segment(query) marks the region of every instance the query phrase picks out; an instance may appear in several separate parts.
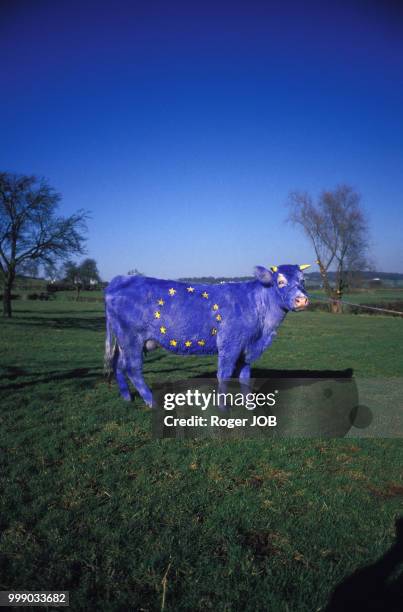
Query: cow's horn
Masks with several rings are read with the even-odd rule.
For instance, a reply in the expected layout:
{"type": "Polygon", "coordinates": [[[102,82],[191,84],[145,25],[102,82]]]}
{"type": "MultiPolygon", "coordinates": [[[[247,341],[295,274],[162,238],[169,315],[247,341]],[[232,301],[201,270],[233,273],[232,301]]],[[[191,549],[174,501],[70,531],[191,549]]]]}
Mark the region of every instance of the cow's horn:
{"type": "Polygon", "coordinates": [[[278,268],[277,266],[271,266],[270,268],[272,272],[277,272],[278,268]]]}
{"type": "Polygon", "coordinates": [[[299,266],[299,269],[302,271],[312,266],[310,265],[312,264],[303,264],[299,266]]]}

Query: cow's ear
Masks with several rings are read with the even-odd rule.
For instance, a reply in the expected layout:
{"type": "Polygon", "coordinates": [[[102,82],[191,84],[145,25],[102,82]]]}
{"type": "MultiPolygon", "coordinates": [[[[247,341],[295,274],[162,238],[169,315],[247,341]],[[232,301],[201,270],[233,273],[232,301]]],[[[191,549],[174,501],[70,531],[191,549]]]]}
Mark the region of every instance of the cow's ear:
{"type": "Polygon", "coordinates": [[[264,285],[269,286],[273,284],[273,275],[271,271],[262,266],[256,266],[254,269],[254,273],[256,278],[264,285]]]}

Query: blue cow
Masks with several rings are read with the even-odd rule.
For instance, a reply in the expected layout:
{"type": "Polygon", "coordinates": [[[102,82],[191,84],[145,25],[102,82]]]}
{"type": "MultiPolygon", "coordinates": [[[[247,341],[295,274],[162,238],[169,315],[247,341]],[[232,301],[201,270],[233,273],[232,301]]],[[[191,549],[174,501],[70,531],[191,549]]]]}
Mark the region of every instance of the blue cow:
{"type": "Polygon", "coordinates": [[[105,360],[106,368],[115,374],[121,394],[126,401],[131,399],[127,378],[131,381],[145,402],[152,407],[152,394],[144,380],[142,370],[144,350],[159,347],[181,355],[205,355],[218,354],[218,369],[217,376],[220,382],[237,375],[244,384],[249,379],[251,365],[273,341],[277,329],[289,311],[298,311],[307,307],[308,299],[305,290],[302,270],[310,266],[284,265],[269,269],[259,266],[255,267],[255,279],[251,281],[210,285],[194,284],[136,276],[116,276],[105,290],[106,316],[106,337],[105,360]]]}

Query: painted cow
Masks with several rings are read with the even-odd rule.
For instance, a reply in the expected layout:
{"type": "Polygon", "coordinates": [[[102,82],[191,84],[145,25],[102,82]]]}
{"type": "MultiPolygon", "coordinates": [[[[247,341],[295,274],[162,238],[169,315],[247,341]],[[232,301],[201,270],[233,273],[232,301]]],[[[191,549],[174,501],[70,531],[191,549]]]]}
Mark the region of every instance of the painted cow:
{"type": "Polygon", "coordinates": [[[116,276],[105,290],[106,316],[106,337],[105,364],[109,372],[114,371],[121,394],[126,401],[131,399],[128,383],[129,379],[147,404],[152,407],[152,394],[144,380],[142,370],[144,349],[158,346],[181,355],[205,355],[218,354],[218,369],[217,376],[220,382],[237,375],[244,384],[249,379],[251,365],[271,344],[278,328],[288,311],[299,311],[307,307],[308,299],[305,290],[302,270],[310,266],[284,265],[269,269],[259,266],[255,267],[255,279],[251,281],[210,285],[194,284],[136,276],[116,276]]]}

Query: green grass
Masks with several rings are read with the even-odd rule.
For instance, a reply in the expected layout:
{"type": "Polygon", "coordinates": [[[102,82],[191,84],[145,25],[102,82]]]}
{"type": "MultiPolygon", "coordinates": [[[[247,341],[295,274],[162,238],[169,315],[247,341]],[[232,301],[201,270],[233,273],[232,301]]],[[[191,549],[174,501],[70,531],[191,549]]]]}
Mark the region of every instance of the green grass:
{"type": "MultiPolygon", "coordinates": [[[[381,288],[379,289],[366,289],[348,292],[344,294],[342,299],[345,300],[360,304],[363,303],[375,303],[386,302],[403,301],[403,289],[399,288],[381,288]]],[[[317,296],[322,298],[326,297],[324,291],[317,290],[313,290],[309,292],[312,297],[317,296]]]]}
{"type": "MultiPolygon", "coordinates": [[[[395,518],[401,511],[403,446],[400,440],[352,438],[335,440],[219,441],[153,441],[150,434],[151,416],[138,397],[130,405],[120,400],[115,384],[110,389],[102,377],[104,327],[102,303],[46,302],[15,302],[15,319],[1,322],[0,501],[0,589],[69,590],[72,610],[160,610],[165,586],[165,610],[231,610],[310,611],[323,609],[334,586],[357,567],[375,561],[392,544],[395,518]]],[[[256,369],[353,369],[357,377],[399,381],[403,359],[403,324],[400,318],[309,313],[288,316],[273,347],[256,363],[256,369]]],[[[145,378],[151,383],[215,373],[215,358],[183,358],[157,351],[146,357],[145,378]]]]}
{"type": "MultiPolygon", "coordinates": [[[[92,301],[96,300],[103,301],[103,291],[98,289],[93,290],[84,290],[80,291],[80,297],[79,301],[86,301],[89,299],[92,301]]],[[[74,290],[64,291],[58,291],[54,293],[54,298],[60,301],[76,301],[76,291],[74,290]]]]}

